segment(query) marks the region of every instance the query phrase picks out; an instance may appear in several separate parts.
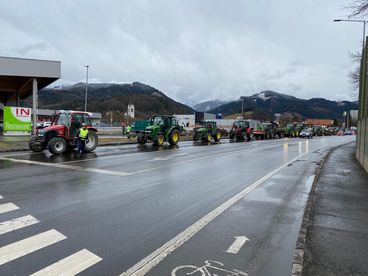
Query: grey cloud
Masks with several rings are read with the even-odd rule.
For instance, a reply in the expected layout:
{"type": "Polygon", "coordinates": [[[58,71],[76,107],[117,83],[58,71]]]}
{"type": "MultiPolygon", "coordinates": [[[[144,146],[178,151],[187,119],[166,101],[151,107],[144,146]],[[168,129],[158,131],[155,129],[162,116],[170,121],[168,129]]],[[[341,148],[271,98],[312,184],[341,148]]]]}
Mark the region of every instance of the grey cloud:
{"type": "Polygon", "coordinates": [[[43,51],[46,49],[47,45],[45,42],[36,42],[38,43],[34,43],[21,47],[12,49],[12,51],[14,51],[20,55],[23,56],[25,56],[34,51],[38,50],[43,51]]]}
{"type": "Polygon", "coordinates": [[[236,99],[241,95],[248,95],[267,89],[308,97],[321,96],[333,99],[342,95],[349,95],[350,85],[346,76],[350,68],[356,66],[348,61],[347,50],[357,51],[360,46],[360,29],[355,26],[332,23],[332,19],[342,14],[340,8],[347,1],[333,0],[289,0],[281,1],[259,0],[184,0],[159,0],[91,1],[3,0],[0,4],[0,55],[62,60],[62,79],[59,83],[83,81],[85,77],[84,64],[90,65],[91,80],[106,82],[140,81],[156,87],[175,99],[190,104],[200,101],[218,98],[227,100],[236,99]]]}

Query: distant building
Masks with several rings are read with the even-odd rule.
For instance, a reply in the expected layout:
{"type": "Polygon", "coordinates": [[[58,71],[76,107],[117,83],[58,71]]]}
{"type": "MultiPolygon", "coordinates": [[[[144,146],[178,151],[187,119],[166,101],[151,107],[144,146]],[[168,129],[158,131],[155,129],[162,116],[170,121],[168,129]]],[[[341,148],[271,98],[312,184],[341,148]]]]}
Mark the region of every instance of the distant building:
{"type": "Polygon", "coordinates": [[[319,125],[329,127],[327,126],[332,126],[333,124],[333,120],[325,119],[306,119],[305,123],[308,125],[319,125]]]}
{"type": "Polygon", "coordinates": [[[216,115],[214,114],[202,112],[195,112],[195,122],[196,124],[202,122],[200,121],[210,120],[214,120],[216,119],[216,115]]]}
{"type": "Polygon", "coordinates": [[[350,114],[351,120],[356,121],[358,120],[358,110],[350,110],[350,114]]]}
{"type": "Polygon", "coordinates": [[[195,125],[195,115],[193,114],[174,114],[175,118],[177,119],[180,126],[191,127],[194,125],[195,125]]]}
{"type": "Polygon", "coordinates": [[[135,116],[135,108],[133,104],[128,104],[127,111],[128,116],[132,118],[136,117],[135,116]]]}

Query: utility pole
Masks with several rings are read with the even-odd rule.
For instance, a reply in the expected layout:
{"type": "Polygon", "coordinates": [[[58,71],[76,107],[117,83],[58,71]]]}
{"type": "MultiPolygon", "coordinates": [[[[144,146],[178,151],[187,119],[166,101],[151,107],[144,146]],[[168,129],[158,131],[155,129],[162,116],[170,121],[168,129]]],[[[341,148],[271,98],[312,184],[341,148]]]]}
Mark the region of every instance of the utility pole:
{"type": "Polygon", "coordinates": [[[86,79],[85,94],[85,102],[84,111],[87,112],[87,104],[88,88],[88,77],[89,69],[89,65],[85,65],[86,69],[86,79]]]}
{"type": "Polygon", "coordinates": [[[244,114],[243,109],[244,103],[244,99],[242,96],[242,119],[244,119],[244,114]]]}

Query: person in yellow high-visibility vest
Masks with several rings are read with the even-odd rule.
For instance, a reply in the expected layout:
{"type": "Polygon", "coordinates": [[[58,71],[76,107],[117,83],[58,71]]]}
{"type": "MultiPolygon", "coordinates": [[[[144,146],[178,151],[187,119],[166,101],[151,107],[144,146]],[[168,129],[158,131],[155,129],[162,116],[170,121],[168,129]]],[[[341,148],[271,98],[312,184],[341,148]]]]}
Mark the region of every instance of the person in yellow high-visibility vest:
{"type": "Polygon", "coordinates": [[[77,150],[78,156],[81,156],[83,154],[85,147],[86,143],[88,140],[88,131],[87,127],[85,123],[82,123],[82,127],[78,130],[77,137],[77,150]]]}

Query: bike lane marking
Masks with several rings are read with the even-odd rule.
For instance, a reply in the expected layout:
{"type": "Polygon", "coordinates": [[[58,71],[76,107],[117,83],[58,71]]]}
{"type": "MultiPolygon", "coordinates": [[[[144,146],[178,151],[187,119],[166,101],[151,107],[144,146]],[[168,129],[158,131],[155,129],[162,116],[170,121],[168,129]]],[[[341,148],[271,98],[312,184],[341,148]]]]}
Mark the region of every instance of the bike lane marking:
{"type": "Polygon", "coordinates": [[[182,232],[146,257],[130,268],[126,271],[121,274],[121,276],[137,276],[144,275],[147,273],[164,259],[175,250],[182,245],[191,238],[208,224],[221,214],[247,195],[253,190],[262,184],[280,171],[284,168],[293,163],[300,158],[304,156],[309,153],[308,151],[301,154],[272,171],[255,182],[227,201],[223,203],[215,209],[187,228],[182,232]]]}
{"type": "Polygon", "coordinates": [[[228,253],[233,254],[237,254],[239,251],[249,239],[245,236],[237,236],[239,237],[235,237],[234,236],[235,240],[231,246],[225,251],[228,253]]]}

